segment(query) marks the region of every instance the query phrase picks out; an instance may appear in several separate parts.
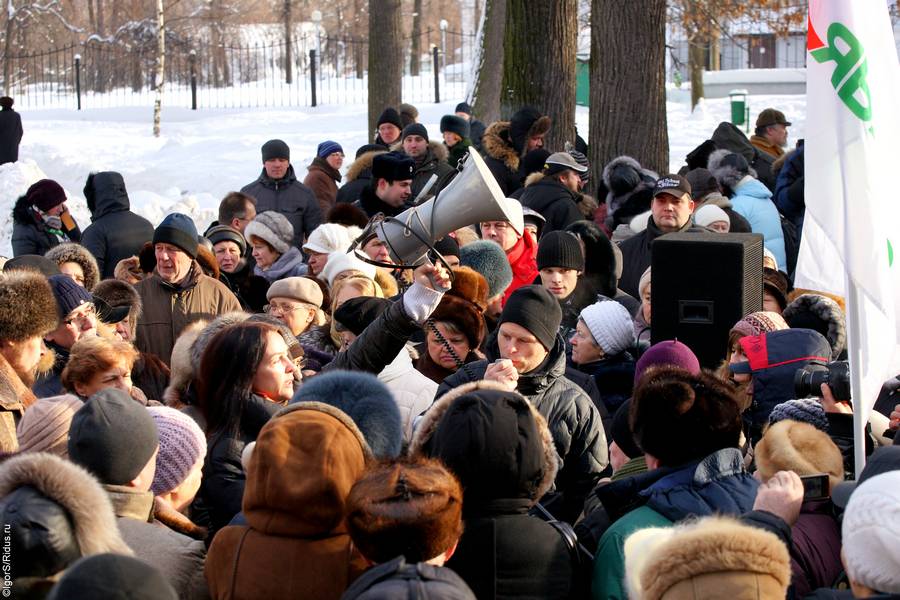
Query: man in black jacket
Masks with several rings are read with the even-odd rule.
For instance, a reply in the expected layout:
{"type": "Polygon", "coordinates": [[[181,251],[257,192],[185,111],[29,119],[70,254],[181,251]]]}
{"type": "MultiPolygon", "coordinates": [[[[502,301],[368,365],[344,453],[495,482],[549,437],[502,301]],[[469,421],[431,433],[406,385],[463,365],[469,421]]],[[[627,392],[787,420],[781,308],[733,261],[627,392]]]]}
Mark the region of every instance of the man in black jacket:
{"type": "Polygon", "coordinates": [[[692,215],[695,205],[691,195],[691,184],[682,176],[675,174],[667,174],[657,181],[651,206],[651,216],[644,231],[625,240],[619,245],[623,261],[623,269],[619,284],[620,289],[635,297],[640,297],[638,286],[641,276],[651,263],[651,245],[656,238],[668,233],[686,231],[707,232],[705,228],[693,226],[692,215]]]}
{"type": "Polygon", "coordinates": [[[558,332],[562,314],[557,299],[540,286],[531,285],[517,289],[508,299],[500,317],[497,337],[499,357],[488,350],[488,359],[471,363],[445,379],[436,393],[438,398],[454,388],[468,382],[483,379],[497,381],[525,396],[547,421],[560,462],[560,468],[555,481],[555,492],[544,497],[543,504],[556,518],[573,523],[581,512],[585,497],[593,488],[608,463],[608,448],[599,412],[585,392],[565,376],[566,363],[565,344],[558,332]]]}
{"type": "Polygon", "coordinates": [[[532,209],[544,217],[546,221],[542,229],[542,236],[554,230],[563,230],[573,223],[585,219],[577,206],[581,184],[580,174],[587,171],[587,167],[578,164],[568,152],[557,152],[546,158],[543,170],[543,177],[525,187],[520,197],[523,207],[532,209]]]}
{"type": "Polygon", "coordinates": [[[17,162],[18,158],[19,145],[23,135],[23,130],[20,115],[12,109],[14,101],[11,97],[5,96],[0,99],[0,164],[17,162]]]}
{"type": "Polygon", "coordinates": [[[418,198],[419,202],[434,196],[444,188],[455,175],[456,171],[447,163],[448,151],[443,144],[429,140],[428,133],[425,127],[419,123],[413,123],[404,127],[401,139],[403,152],[414,160],[415,166],[411,188],[410,202],[414,201],[418,198]],[[428,181],[434,175],[438,176],[430,189],[422,198],[418,197],[428,181]]]}
{"type": "Polygon", "coordinates": [[[372,179],[370,184],[364,188],[358,201],[353,204],[363,210],[369,218],[381,212],[386,216],[395,216],[404,210],[407,202],[411,196],[411,186],[414,174],[415,163],[411,157],[399,152],[390,152],[374,156],[372,163],[372,179]]]}
{"type": "Polygon", "coordinates": [[[323,220],[319,205],[311,189],[302,183],[296,178],[293,167],[290,163],[290,149],[283,140],[274,139],[266,142],[262,147],[263,170],[257,180],[243,187],[240,191],[256,199],[256,212],[275,211],[285,216],[294,228],[293,246],[301,249],[305,239],[323,220]]]}
{"type": "Polygon", "coordinates": [[[485,162],[505,195],[509,196],[522,186],[525,174],[521,166],[521,159],[530,151],[543,147],[544,136],[548,133],[551,125],[551,119],[533,107],[526,106],[515,113],[509,121],[498,121],[491,124],[484,133],[481,148],[485,162]]]}
{"type": "Polygon", "coordinates": [[[117,172],[90,173],[84,188],[84,192],[91,215],[92,224],[85,229],[81,242],[96,258],[102,279],[113,277],[115,267],[119,261],[138,254],[144,243],[151,240],[153,235],[153,226],[147,219],[130,211],[130,203],[122,175],[117,172]]]}

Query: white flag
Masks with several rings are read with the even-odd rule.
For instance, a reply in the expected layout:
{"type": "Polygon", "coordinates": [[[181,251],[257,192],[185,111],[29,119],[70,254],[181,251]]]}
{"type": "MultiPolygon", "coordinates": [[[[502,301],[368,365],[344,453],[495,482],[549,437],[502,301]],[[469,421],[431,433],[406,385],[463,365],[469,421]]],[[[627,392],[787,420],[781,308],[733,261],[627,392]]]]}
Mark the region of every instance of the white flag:
{"type": "Polygon", "coordinates": [[[848,299],[848,323],[851,345],[851,369],[861,369],[862,397],[853,400],[865,420],[884,380],[898,373],[900,296],[900,152],[900,68],[885,0],[809,0],[807,75],[807,134],[805,142],[805,195],[806,209],[796,279],[796,286],[835,293],[848,299]],[[859,364],[853,364],[854,342],[859,346],[859,364]],[[856,290],[857,306],[852,306],[850,285],[856,290]]]}

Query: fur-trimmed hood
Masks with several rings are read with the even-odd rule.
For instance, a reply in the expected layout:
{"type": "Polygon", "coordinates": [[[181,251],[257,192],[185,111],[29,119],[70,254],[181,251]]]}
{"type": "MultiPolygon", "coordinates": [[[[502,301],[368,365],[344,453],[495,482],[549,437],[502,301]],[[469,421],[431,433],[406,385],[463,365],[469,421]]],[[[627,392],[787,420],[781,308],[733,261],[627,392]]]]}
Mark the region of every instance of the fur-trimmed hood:
{"type": "Polygon", "coordinates": [[[27,195],[24,194],[19,196],[14,205],[12,213],[12,218],[15,223],[26,225],[35,225],[36,223],[35,218],[31,210],[27,199],[27,195]]]}
{"type": "Polygon", "coordinates": [[[725,517],[710,517],[681,527],[664,529],[658,528],[644,529],[628,537],[625,542],[626,581],[629,591],[628,597],[643,600],[660,600],[664,598],[730,598],[737,600],[764,598],[783,598],[791,581],[791,564],[788,549],[775,534],[725,517]]]}
{"type": "Polygon", "coordinates": [[[188,404],[184,395],[193,379],[195,371],[199,369],[199,365],[194,362],[191,353],[192,345],[207,324],[203,319],[192,323],[182,330],[173,347],[171,355],[171,363],[169,383],[163,394],[163,400],[166,405],[179,410],[188,404]]]}
{"type": "Polygon", "coordinates": [[[361,154],[348,168],[345,177],[345,184],[358,179],[364,172],[371,171],[373,161],[375,156],[386,153],[388,151],[385,147],[383,150],[374,150],[361,154]]]}
{"type": "Polygon", "coordinates": [[[73,262],[81,266],[84,274],[84,288],[91,292],[100,279],[99,269],[95,257],[83,246],[76,243],[62,243],[52,248],[45,253],[45,257],[53,261],[58,265],[68,262],[73,262]]]}
{"type": "Polygon", "coordinates": [[[832,360],[837,360],[847,348],[847,334],[844,313],[838,303],[824,295],[814,294],[802,294],[791,301],[783,312],[783,317],[793,328],[800,327],[805,327],[817,330],[825,336],[832,348],[832,360]],[[815,320],[822,322],[823,326],[813,327],[815,320]]]}
{"type": "MultiPolygon", "coordinates": [[[[552,488],[558,469],[558,457],[550,431],[545,420],[533,405],[525,398],[516,392],[512,392],[497,382],[486,380],[480,380],[464,384],[451,390],[435,402],[424,415],[415,432],[409,448],[409,454],[429,454],[427,447],[442,420],[447,414],[452,405],[460,398],[482,391],[490,391],[501,392],[507,396],[519,399],[533,417],[540,436],[542,447],[543,464],[540,480],[535,482],[534,491],[527,500],[533,505],[552,488]]],[[[519,465],[509,465],[512,470],[519,465]]]]}
{"type": "MultiPolygon", "coordinates": [[[[736,153],[730,150],[721,149],[715,151],[710,155],[708,163],[708,169],[724,189],[730,190],[734,190],[747,174],[741,172],[733,166],[727,165],[721,165],[723,160],[726,156],[736,153]]],[[[748,167],[750,176],[756,178],[758,173],[751,167],[748,167]]]]}
{"type": "Polygon", "coordinates": [[[497,121],[488,126],[482,138],[482,149],[489,156],[503,162],[510,171],[518,172],[521,158],[513,146],[509,139],[510,121],[497,121]]]}
{"type": "Polygon", "coordinates": [[[82,556],[111,552],[124,555],[134,554],[121,537],[111,502],[108,495],[92,475],[82,468],[57,456],[46,453],[23,453],[7,460],[0,467],[0,498],[5,497],[13,491],[22,487],[30,486],[60,506],[68,513],[74,537],[82,556]]]}

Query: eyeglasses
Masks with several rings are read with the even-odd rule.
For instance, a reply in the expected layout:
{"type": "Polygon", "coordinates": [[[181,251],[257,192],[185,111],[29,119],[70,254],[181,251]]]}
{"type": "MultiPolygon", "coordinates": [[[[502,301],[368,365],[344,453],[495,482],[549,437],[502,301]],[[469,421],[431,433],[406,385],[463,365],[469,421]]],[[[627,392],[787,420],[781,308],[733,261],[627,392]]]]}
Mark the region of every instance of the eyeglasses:
{"type": "Polygon", "coordinates": [[[88,304],[86,310],[82,313],[72,315],[63,320],[66,325],[71,325],[76,322],[82,322],[96,318],[96,310],[93,304],[88,304]]]}
{"type": "Polygon", "coordinates": [[[268,304],[263,307],[264,313],[272,313],[285,314],[289,313],[305,308],[304,305],[289,306],[273,304],[268,304]]]}

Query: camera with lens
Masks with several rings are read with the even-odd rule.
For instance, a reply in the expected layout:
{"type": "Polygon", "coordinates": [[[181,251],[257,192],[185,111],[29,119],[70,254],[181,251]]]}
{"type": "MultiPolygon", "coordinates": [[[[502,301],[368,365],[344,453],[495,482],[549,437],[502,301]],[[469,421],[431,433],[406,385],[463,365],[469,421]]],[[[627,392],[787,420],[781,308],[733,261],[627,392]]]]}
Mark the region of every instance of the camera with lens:
{"type": "Polygon", "coordinates": [[[796,371],[794,377],[795,394],[797,398],[816,397],[822,397],[821,387],[822,383],[828,384],[836,401],[851,401],[851,395],[849,365],[848,361],[835,361],[824,365],[811,364],[796,371]]]}

